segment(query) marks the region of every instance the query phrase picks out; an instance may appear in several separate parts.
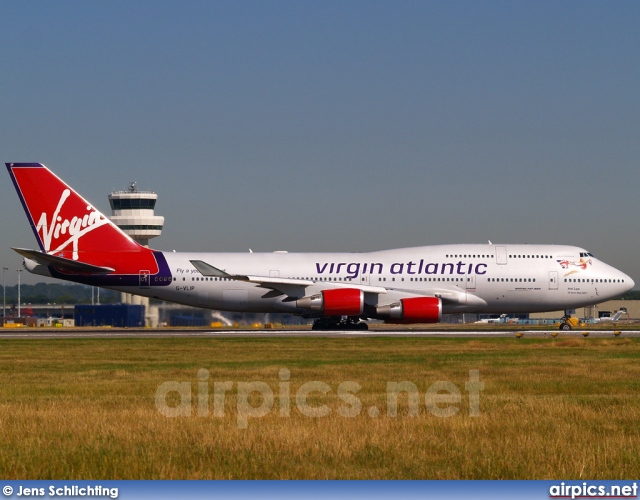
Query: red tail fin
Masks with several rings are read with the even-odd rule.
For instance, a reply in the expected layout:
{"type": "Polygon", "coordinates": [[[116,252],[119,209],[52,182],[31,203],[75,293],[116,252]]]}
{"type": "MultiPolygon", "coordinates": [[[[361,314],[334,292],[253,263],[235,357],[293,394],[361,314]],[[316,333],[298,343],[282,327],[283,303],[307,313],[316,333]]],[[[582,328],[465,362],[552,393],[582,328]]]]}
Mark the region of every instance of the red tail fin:
{"type": "Polygon", "coordinates": [[[41,250],[51,255],[98,266],[114,268],[116,274],[136,274],[143,269],[153,274],[158,270],[153,251],[141,246],[124,233],[106,217],[42,164],[34,163],[6,163],[8,169],[40,246],[41,250]]]}

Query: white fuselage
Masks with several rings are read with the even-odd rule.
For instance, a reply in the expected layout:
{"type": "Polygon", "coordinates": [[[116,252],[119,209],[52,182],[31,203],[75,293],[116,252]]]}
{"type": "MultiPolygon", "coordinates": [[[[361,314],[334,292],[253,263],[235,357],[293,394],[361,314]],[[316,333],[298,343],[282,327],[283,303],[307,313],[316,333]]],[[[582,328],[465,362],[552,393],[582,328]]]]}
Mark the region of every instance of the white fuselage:
{"type": "Polygon", "coordinates": [[[443,313],[462,312],[504,313],[517,312],[537,312],[572,309],[605,301],[627,292],[635,285],[629,276],[597,259],[580,247],[553,245],[529,245],[462,244],[418,247],[363,253],[164,253],[171,277],[156,277],[138,287],[118,287],[122,291],[205,308],[233,311],[260,312],[283,312],[308,315],[309,310],[299,309],[293,299],[311,295],[327,289],[357,287],[365,290],[365,305],[373,307],[414,296],[434,296],[442,298],[443,313]],[[191,260],[203,261],[231,275],[250,275],[276,279],[301,280],[299,287],[291,282],[277,290],[259,283],[203,275],[192,265],[191,260]]]}

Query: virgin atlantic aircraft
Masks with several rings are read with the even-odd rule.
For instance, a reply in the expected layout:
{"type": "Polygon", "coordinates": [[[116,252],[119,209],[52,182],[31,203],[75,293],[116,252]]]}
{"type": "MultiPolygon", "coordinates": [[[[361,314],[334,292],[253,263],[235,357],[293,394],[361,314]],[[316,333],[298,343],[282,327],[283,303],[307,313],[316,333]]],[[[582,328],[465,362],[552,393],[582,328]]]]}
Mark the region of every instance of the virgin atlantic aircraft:
{"type": "Polygon", "coordinates": [[[591,305],[617,297],[633,288],[634,282],[629,276],[599,260],[585,249],[570,246],[515,244],[473,244],[427,246],[362,253],[200,253],[164,252],[141,246],[41,163],[6,163],[7,167],[39,245],[39,250],[14,248],[24,259],[24,268],[35,274],[203,308],[228,311],[289,313],[315,319],[314,329],[367,329],[366,319],[380,319],[390,323],[438,323],[446,313],[518,313],[566,310],[591,305]]]}

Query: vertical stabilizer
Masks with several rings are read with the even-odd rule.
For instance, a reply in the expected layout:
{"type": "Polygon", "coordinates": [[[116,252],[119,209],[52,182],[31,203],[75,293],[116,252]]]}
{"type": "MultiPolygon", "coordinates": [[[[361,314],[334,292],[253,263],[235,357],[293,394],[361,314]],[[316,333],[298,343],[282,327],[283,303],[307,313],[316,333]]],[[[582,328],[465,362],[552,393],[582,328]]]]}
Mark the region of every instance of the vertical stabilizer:
{"type": "Polygon", "coordinates": [[[123,232],[97,209],[43,165],[38,163],[7,163],[6,165],[13,181],[41,250],[50,255],[97,266],[113,268],[115,274],[137,274],[143,269],[153,273],[157,271],[157,266],[153,251],[141,246],[123,232]]]}

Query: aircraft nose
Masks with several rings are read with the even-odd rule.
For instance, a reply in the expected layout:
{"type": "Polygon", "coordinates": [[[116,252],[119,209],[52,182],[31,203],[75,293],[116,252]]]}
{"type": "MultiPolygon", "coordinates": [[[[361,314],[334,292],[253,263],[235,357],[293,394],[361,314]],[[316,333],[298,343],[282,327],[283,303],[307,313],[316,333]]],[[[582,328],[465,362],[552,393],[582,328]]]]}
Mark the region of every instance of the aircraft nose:
{"type": "Polygon", "coordinates": [[[633,279],[628,276],[626,276],[624,282],[626,283],[628,287],[628,291],[633,289],[635,285],[635,283],[633,279]]]}

